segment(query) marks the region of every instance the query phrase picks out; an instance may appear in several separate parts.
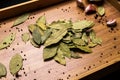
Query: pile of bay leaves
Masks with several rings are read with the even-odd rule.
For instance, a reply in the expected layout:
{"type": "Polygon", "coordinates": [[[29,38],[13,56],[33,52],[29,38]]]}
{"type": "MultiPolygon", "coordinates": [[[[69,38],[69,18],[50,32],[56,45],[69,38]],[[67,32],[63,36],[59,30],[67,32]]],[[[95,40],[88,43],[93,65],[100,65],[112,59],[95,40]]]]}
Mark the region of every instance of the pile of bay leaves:
{"type": "MultiPolygon", "coordinates": [[[[90,53],[93,51],[90,49],[96,46],[101,44],[102,42],[102,40],[100,38],[96,37],[95,31],[91,28],[96,24],[92,21],[84,20],[73,22],[70,20],[62,20],[54,21],[50,24],[49,25],[46,21],[46,19],[44,15],[37,20],[35,24],[32,24],[28,26],[28,28],[32,36],[32,38],[30,40],[32,45],[39,48],[42,45],[44,45],[43,54],[44,61],[53,59],[59,63],[63,65],[66,65],[66,61],[65,59],[66,57],[70,59],[71,58],[81,58],[80,54],[79,53],[81,52],[90,53]]],[[[29,40],[27,39],[23,37],[23,41],[24,39],[29,40]]]]}
{"type": "MultiPolygon", "coordinates": [[[[48,24],[46,20],[45,15],[44,15],[39,18],[38,19],[35,24],[30,24],[28,27],[28,29],[30,33],[23,33],[21,37],[22,39],[25,43],[30,40],[31,44],[35,47],[39,48],[43,45],[44,46],[43,53],[43,57],[44,61],[53,59],[59,63],[63,65],[66,65],[66,61],[65,59],[66,57],[70,59],[73,58],[78,59],[76,58],[81,58],[80,53],[91,53],[92,51],[91,47],[92,48],[96,46],[101,44],[102,42],[102,40],[101,39],[97,37],[95,31],[91,28],[96,24],[92,21],[86,20],[80,20],[73,22],[70,20],[63,20],[53,21],[52,23],[48,24]],[[31,33],[31,37],[30,35],[31,33]]],[[[15,39],[15,33],[12,33],[0,42],[0,50],[6,48],[10,46],[15,39]]],[[[29,14],[26,14],[19,17],[17,18],[12,27],[16,26],[26,21],[29,16],[29,14]]],[[[17,60],[13,61],[14,62],[17,60]]]]}

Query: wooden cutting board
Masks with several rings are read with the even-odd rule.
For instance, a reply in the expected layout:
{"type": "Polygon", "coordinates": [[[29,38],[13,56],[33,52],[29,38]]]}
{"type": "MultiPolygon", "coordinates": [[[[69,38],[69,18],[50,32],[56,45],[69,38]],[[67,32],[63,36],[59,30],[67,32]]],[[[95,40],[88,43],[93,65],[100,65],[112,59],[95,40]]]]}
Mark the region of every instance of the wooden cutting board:
{"type": "Polygon", "coordinates": [[[69,1],[67,2],[52,6],[51,7],[40,10],[33,12],[31,12],[31,14],[28,20],[22,24],[12,28],[10,27],[12,26],[14,21],[17,18],[13,18],[0,22],[0,41],[6,36],[12,32],[14,32],[16,33],[16,37],[15,41],[11,44],[11,46],[6,49],[0,50],[0,62],[4,64],[7,68],[7,74],[6,78],[2,78],[1,80],[77,80],[95,72],[102,69],[119,61],[120,61],[120,14],[111,4],[106,1],[105,2],[104,6],[106,11],[106,15],[101,19],[102,23],[99,23],[100,16],[98,20],[94,18],[95,14],[91,15],[85,15],[83,11],[76,6],[76,2],[74,1],[69,1]],[[29,32],[27,28],[29,24],[34,24],[37,19],[43,15],[45,15],[47,19],[47,22],[50,23],[55,20],[63,19],[67,19],[67,20],[71,19],[73,21],[86,19],[88,20],[92,20],[96,23],[94,28],[96,33],[97,33],[97,36],[101,37],[103,41],[101,46],[98,46],[93,49],[93,53],[89,54],[81,54],[82,58],[78,59],[67,59],[66,58],[67,62],[66,66],[61,65],[57,63],[53,60],[45,62],[43,61],[42,54],[43,47],[39,48],[36,48],[31,45],[30,42],[24,43],[21,38],[21,34],[28,32],[29,32]],[[23,64],[24,62],[22,70],[20,70],[19,75],[22,75],[18,78],[16,78],[11,75],[9,69],[9,62],[12,56],[17,53],[19,53],[24,59],[23,64]],[[112,30],[106,26],[105,21],[105,19],[113,19],[115,18],[116,19],[118,24],[114,30],[112,30]]]}

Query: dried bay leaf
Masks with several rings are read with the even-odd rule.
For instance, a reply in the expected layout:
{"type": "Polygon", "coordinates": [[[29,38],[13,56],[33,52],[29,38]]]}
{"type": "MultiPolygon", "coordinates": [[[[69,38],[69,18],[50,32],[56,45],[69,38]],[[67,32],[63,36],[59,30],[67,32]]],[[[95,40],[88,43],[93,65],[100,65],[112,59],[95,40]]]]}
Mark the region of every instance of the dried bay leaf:
{"type": "Polygon", "coordinates": [[[96,34],[94,30],[91,30],[89,36],[92,41],[96,36],[96,34]]]}
{"type": "Polygon", "coordinates": [[[80,38],[82,36],[81,32],[78,32],[74,33],[73,39],[74,38],[80,38]]]}
{"type": "Polygon", "coordinates": [[[46,60],[51,58],[55,56],[57,52],[58,46],[57,45],[53,45],[55,46],[45,47],[43,50],[43,59],[46,60]]]}
{"type": "Polygon", "coordinates": [[[93,43],[95,44],[99,44],[99,46],[102,42],[102,40],[101,39],[96,37],[96,34],[94,30],[91,30],[90,34],[90,38],[93,43]]]}
{"type": "Polygon", "coordinates": [[[15,33],[12,33],[10,34],[6,37],[0,42],[0,50],[5,48],[11,45],[12,43],[15,39],[15,33]]]}
{"type": "Polygon", "coordinates": [[[74,22],[72,27],[73,29],[77,29],[82,30],[86,28],[90,28],[94,26],[95,25],[93,21],[81,20],[83,21],[78,21],[74,22]]]}
{"type": "Polygon", "coordinates": [[[73,35],[72,31],[69,31],[69,29],[67,34],[71,37],[73,36],[73,35]]]}
{"type": "Polygon", "coordinates": [[[86,33],[85,32],[82,34],[82,38],[81,39],[86,43],[88,43],[88,37],[86,33]]]}
{"type": "Polygon", "coordinates": [[[32,34],[33,32],[36,28],[38,29],[40,34],[43,35],[44,35],[44,31],[41,29],[35,24],[32,24],[28,26],[28,29],[32,34]]]}
{"type": "Polygon", "coordinates": [[[21,55],[19,54],[15,54],[11,59],[9,65],[10,72],[12,75],[16,75],[22,67],[23,65],[23,60],[21,55]]]}
{"type": "Polygon", "coordinates": [[[29,33],[23,33],[21,37],[22,39],[25,43],[30,40],[30,36],[29,33]]]}
{"type": "Polygon", "coordinates": [[[42,16],[39,18],[38,19],[36,22],[36,23],[42,30],[46,30],[47,28],[46,23],[46,19],[44,14],[43,16],[42,16]]]}
{"type": "Polygon", "coordinates": [[[71,22],[69,20],[68,22],[64,21],[59,21],[51,23],[48,27],[56,29],[69,28],[73,27],[72,26],[71,22]]]}
{"type": "Polygon", "coordinates": [[[76,45],[74,43],[70,43],[68,44],[67,44],[70,49],[75,48],[76,48],[76,45]]]}
{"type": "Polygon", "coordinates": [[[41,23],[36,23],[38,27],[39,26],[42,30],[46,30],[47,28],[45,24],[41,23]]]}
{"type": "Polygon", "coordinates": [[[39,45],[38,44],[34,42],[33,37],[32,39],[31,37],[30,42],[34,47],[39,48],[41,46],[39,45]]]}
{"type": "Polygon", "coordinates": [[[74,34],[77,33],[81,33],[83,31],[80,29],[71,29],[71,30],[74,34]]]}
{"type": "Polygon", "coordinates": [[[42,42],[41,38],[41,34],[39,32],[39,28],[37,27],[33,30],[32,37],[33,35],[33,40],[36,42],[34,43],[41,44],[41,40],[42,42]]]}
{"type": "Polygon", "coordinates": [[[41,36],[41,40],[43,40],[41,42],[42,44],[48,39],[52,32],[52,29],[48,29],[43,33],[45,34],[41,36]]]}
{"type": "Polygon", "coordinates": [[[26,21],[28,18],[30,14],[29,13],[25,13],[27,14],[24,14],[18,17],[15,21],[13,25],[13,27],[18,25],[26,21]]]}
{"type": "Polygon", "coordinates": [[[105,14],[105,10],[103,6],[99,6],[97,11],[100,16],[103,16],[105,14]]]}
{"type": "Polygon", "coordinates": [[[102,39],[101,38],[97,38],[97,37],[93,39],[93,43],[101,45],[102,41],[102,39]]]}
{"type": "Polygon", "coordinates": [[[75,38],[71,40],[73,41],[73,43],[77,45],[83,46],[87,44],[81,39],[79,38],[75,38]]]}
{"type": "Polygon", "coordinates": [[[82,51],[89,53],[93,52],[92,51],[88,46],[80,46],[76,45],[76,47],[82,51]]]}
{"type": "Polygon", "coordinates": [[[36,27],[36,25],[35,24],[30,24],[28,27],[28,29],[32,34],[33,32],[36,27]]]}
{"type": "Polygon", "coordinates": [[[65,28],[61,29],[58,31],[54,33],[49,37],[45,43],[45,46],[49,46],[58,42],[67,34],[67,30],[68,29],[65,28]]]}
{"type": "Polygon", "coordinates": [[[63,53],[64,55],[65,56],[69,58],[71,58],[71,55],[69,47],[64,43],[60,43],[60,47],[59,47],[63,53]]]}
{"type": "Polygon", "coordinates": [[[66,36],[61,40],[65,43],[70,43],[72,41],[70,36],[68,35],[66,36]]]}
{"type": "Polygon", "coordinates": [[[61,50],[62,49],[58,48],[57,53],[57,54],[54,58],[54,60],[58,62],[63,65],[66,65],[66,62],[64,54],[61,50]]]}
{"type": "Polygon", "coordinates": [[[7,75],[7,71],[5,66],[1,63],[0,64],[0,78],[3,77],[5,77],[7,75]]]}
{"type": "Polygon", "coordinates": [[[71,57],[75,59],[82,58],[79,54],[80,53],[74,53],[72,50],[71,52],[71,57]]]}
{"type": "Polygon", "coordinates": [[[92,48],[98,45],[92,42],[91,41],[88,45],[88,47],[92,48]]]}
{"type": "Polygon", "coordinates": [[[46,20],[45,15],[41,16],[40,16],[36,22],[37,23],[41,23],[46,24],[46,20]]]}
{"type": "Polygon", "coordinates": [[[91,53],[92,51],[91,47],[92,48],[96,46],[96,45],[101,43],[101,40],[98,38],[96,36],[93,32],[91,37],[90,34],[92,33],[87,30],[91,28],[95,25],[93,21],[84,20],[80,21],[77,21],[73,23],[71,20],[62,20],[54,21],[50,24],[47,24],[46,21],[45,16],[41,16],[36,22],[36,24],[31,25],[28,27],[30,32],[32,33],[33,38],[31,40],[31,44],[35,47],[40,47],[40,45],[44,44],[45,48],[43,50],[43,57],[44,61],[49,60],[54,58],[55,61],[63,65],[66,65],[66,61],[65,59],[66,57],[70,59],[70,58],[74,58],[76,59],[81,58],[80,54],[75,52],[80,51],[81,51],[85,53],[91,53]],[[74,51],[72,54],[71,51],[74,51]],[[87,34],[90,33],[89,35],[87,34]]]}

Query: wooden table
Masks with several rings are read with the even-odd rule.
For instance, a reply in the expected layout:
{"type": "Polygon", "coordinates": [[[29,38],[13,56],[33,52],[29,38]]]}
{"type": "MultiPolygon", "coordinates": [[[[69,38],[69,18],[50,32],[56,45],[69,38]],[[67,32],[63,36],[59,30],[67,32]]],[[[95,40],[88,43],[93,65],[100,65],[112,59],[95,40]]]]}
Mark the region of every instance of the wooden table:
{"type": "Polygon", "coordinates": [[[105,2],[104,6],[106,11],[106,18],[109,19],[113,19],[113,18],[117,19],[117,23],[118,23],[117,27],[112,30],[106,26],[105,21],[103,21],[103,24],[97,22],[99,20],[94,18],[95,14],[91,15],[85,15],[83,11],[79,8],[76,6],[76,2],[73,0],[71,1],[69,1],[59,4],[46,8],[36,11],[32,12],[28,20],[24,23],[13,28],[10,27],[12,26],[14,21],[17,18],[12,18],[1,22],[0,25],[0,41],[6,36],[12,32],[14,32],[16,33],[16,37],[15,41],[11,44],[11,46],[6,49],[0,50],[0,62],[4,64],[7,68],[7,74],[6,78],[2,78],[2,80],[13,80],[15,77],[12,76],[9,71],[9,62],[11,58],[14,54],[19,53],[24,59],[22,71],[21,69],[19,73],[22,76],[15,80],[77,80],[82,78],[93,73],[102,69],[115,63],[120,61],[120,14],[111,4],[106,1],[105,2]],[[93,49],[93,53],[89,54],[81,54],[82,58],[78,59],[66,59],[67,61],[66,67],[57,63],[53,60],[45,62],[43,60],[42,56],[42,52],[43,48],[36,48],[31,45],[29,41],[25,44],[21,39],[21,34],[26,33],[24,32],[29,32],[27,28],[29,24],[35,23],[35,21],[41,16],[45,14],[48,23],[50,23],[55,20],[63,19],[67,19],[67,20],[71,19],[73,21],[86,19],[88,20],[92,20],[96,23],[94,29],[97,34],[97,36],[101,37],[103,41],[101,46],[98,46],[93,49]]]}

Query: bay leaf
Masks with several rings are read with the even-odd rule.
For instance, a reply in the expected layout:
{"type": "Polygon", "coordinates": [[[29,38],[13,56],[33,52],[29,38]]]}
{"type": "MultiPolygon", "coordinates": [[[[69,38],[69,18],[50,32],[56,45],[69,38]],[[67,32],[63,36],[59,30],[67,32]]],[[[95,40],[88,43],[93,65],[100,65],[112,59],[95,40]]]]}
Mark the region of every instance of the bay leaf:
{"type": "Polygon", "coordinates": [[[44,31],[37,26],[36,24],[32,24],[28,26],[28,29],[31,33],[33,33],[33,31],[37,28],[39,30],[39,32],[41,35],[44,35],[44,31]],[[38,28],[37,27],[38,27],[38,28]]]}
{"type": "Polygon", "coordinates": [[[103,6],[98,6],[98,7],[97,11],[100,16],[103,16],[105,14],[105,10],[103,6]]]}
{"type": "Polygon", "coordinates": [[[41,41],[42,39],[41,43],[43,44],[50,36],[52,32],[52,29],[48,29],[43,33],[45,34],[41,36],[41,41]]]}
{"type": "Polygon", "coordinates": [[[79,33],[79,34],[83,31],[80,29],[71,29],[71,30],[75,35],[75,33],[79,33]]]}
{"type": "Polygon", "coordinates": [[[12,75],[16,75],[22,67],[23,66],[23,62],[22,57],[20,54],[15,54],[11,59],[9,65],[10,72],[12,75]]]}
{"type": "Polygon", "coordinates": [[[91,41],[95,44],[99,44],[99,46],[102,42],[102,40],[100,38],[96,37],[96,34],[94,30],[93,29],[90,33],[90,37],[91,41]]]}
{"type": "Polygon", "coordinates": [[[49,37],[45,43],[45,46],[49,46],[58,42],[67,34],[67,30],[68,29],[65,28],[61,29],[55,33],[54,33],[49,37]]]}
{"type": "Polygon", "coordinates": [[[86,43],[88,43],[88,37],[86,33],[85,32],[82,34],[82,38],[81,39],[86,43]]]}
{"type": "Polygon", "coordinates": [[[63,37],[62,41],[65,43],[70,43],[72,41],[70,36],[69,35],[65,35],[67,36],[63,37]]]}
{"type": "Polygon", "coordinates": [[[22,39],[25,43],[30,40],[30,36],[29,33],[23,33],[21,37],[22,39]]]}
{"type": "Polygon", "coordinates": [[[43,50],[43,59],[46,60],[52,58],[56,55],[58,47],[59,46],[53,45],[55,46],[45,47],[43,50]]]}
{"type": "Polygon", "coordinates": [[[74,33],[71,31],[74,29],[70,28],[72,29],[68,29],[67,28],[68,32],[67,34],[71,37],[72,37],[74,33]]]}
{"type": "Polygon", "coordinates": [[[79,53],[76,53],[72,51],[71,53],[71,57],[75,59],[82,58],[79,53]]]}
{"type": "Polygon", "coordinates": [[[76,47],[82,51],[89,53],[93,52],[92,51],[88,46],[80,46],[76,45],[76,47]]]}
{"type": "Polygon", "coordinates": [[[101,45],[102,43],[102,39],[97,37],[95,39],[94,37],[93,43],[101,45]]]}
{"type": "Polygon", "coordinates": [[[63,36],[63,40],[67,41],[71,41],[71,37],[68,35],[64,37],[63,36]]]}
{"type": "Polygon", "coordinates": [[[27,14],[24,14],[18,17],[15,21],[13,25],[13,27],[18,25],[24,22],[28,19],[30,14],[29,13],[25,13],[27,14]]]}
{"type": "Polygon", "coordinates": [[[73,41],[73,43],[77,45],[83,46],[87,44],[81,39],[79,38],[75,38],[71,40],[73,41]]]}
{"type": "Polygon", "coordinates": [[[41,15],[43,16],[40,16],[36,22],[37,23],[41,23],[46,24],[46,20],[45,15],[41,15]]]}
{"type": "Polygon", "coordinates": [[[15,33],[12,33],[10,34],[6,37],[0,42],[0,50],[5,48],[11,45],[12,43],[15,39],[15,33]]]}
{"type": "Polygon", "coordinates": [[[46,20],[45,15],[41,16],[40,16],[36,22],[36,23],[42,30],[46,30],[47,28],[46,24],[46,20]]]}
{"type": "Polygon", "coordinates": [[[88,45],[88,47],[92,48],[98,45],[92,42],[91,41],[88,45]]]}
{"type": "Polygon", "coordinates": [[[0,64],[0,78],[3,77],[5,77],[7,75],[7,71],[5,66],[1,63],[0,64]]]}
{"type": "Polygon", "coordinates": [[[31,37],[30,42],[34,47],[39,48],[41,46],[39,45],[38,44],[34,42],[33,37],[32,39],[31,37]]]}
{"type": "Polygon", "coordinates": [[[63,44],[61,41],[60,45],[59,49],[60,48],[64,55],[65,56],[69,58],[71,58],[71,55],[69,47],[64,43],[63,44]]]}
{"type": "Polygon", "coordinates": [[[93,21],[83,20],[82,21],[78,21],[74,22],[72,27],[73,29],[77,29],[82,30],[86,28],[90,28],[94,26],[95,25],[93,21]]]}
{"type": "Polygon", "coordinates": [[[42,30],[46,30],[47,28],[48,27],[44,24],[39,22],[40,23],[36,23],[38,27],[39,26],[42,30]]]}
{"type": "Polygon", "coordinates": [[[32,34],[33,32],[36,27],[36,25],[35,24],[30,24],[28,27],[28,29],[32,34]]]}
{"type": "Polygon", "coordinates": [[[70,49],[75,48],[76,48],[76,45],[74,43],[70,43],[68,44],[67,44],[70,49]]]}
{"type": "Polygon", "coordinates": [[[42,40],[41,39],[41,35],[39,31],[39,28],[37,27],[33,30],[32,37],[33,35],[33,39],[35,42],[36,43],[40,45],[42,40]]]}
{"type": "Polygon", "coordinates": [[[66,62],[65,57],[63,53],[60,48],[58,48],[57,53],[57,54],[54,58],[54,60],[63,65],[66,65],[66,62]]]}
{"type": "Polygon", "coordinates": [[[91,30],[89,36],[91,40],[94,40],[96,38],[96,34],[94,30],[91,30]]]}
{"type": "Polygon", "coordinates": [[[60,30],[54,29],[52,27],[52,33],[55,33],[59,31],[60,30]]]}
{"type": "Polygon", "coordinates": [[[80,31],[79,33],[77,32],[75,33],[74,34],[73,38],[81,38],[82,35],[80,31]]]}
{"type": "Polygon", "coordinates": [[[68,44],[72,41],[66,40],[61,41],[67,44],[68,44]]]}
{"type": "Polygon", "coordinates": [[[52,22],[48,27],[56,29],[69,28],[73,27],[72,26],[71,22],[69,21],[58,21],[56,22],[52,22]]]}

